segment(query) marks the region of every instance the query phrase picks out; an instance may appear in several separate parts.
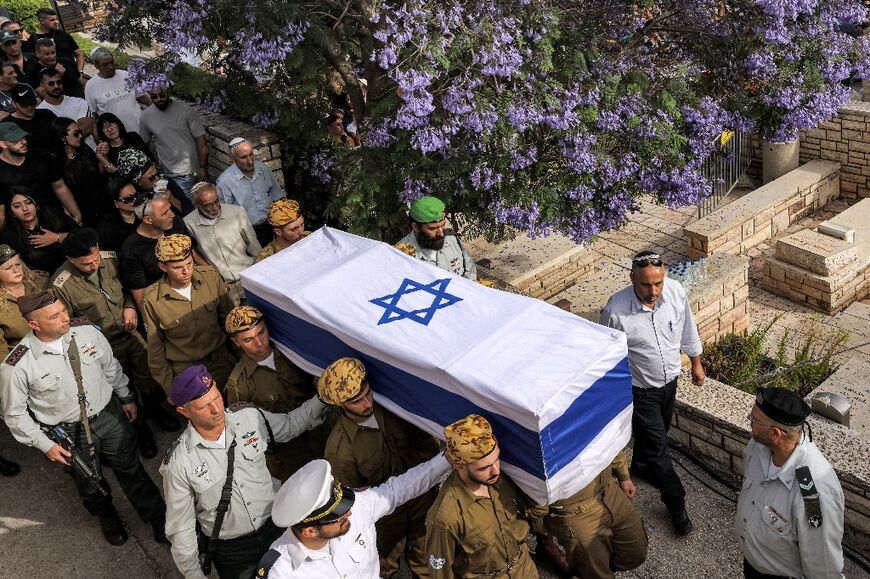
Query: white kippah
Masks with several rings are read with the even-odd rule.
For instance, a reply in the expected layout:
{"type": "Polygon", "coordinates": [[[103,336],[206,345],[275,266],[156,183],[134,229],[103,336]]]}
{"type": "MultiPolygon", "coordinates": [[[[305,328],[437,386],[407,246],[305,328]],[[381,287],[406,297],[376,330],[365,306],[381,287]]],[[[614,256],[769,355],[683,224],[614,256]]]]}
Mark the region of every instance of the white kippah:
{"type": "Polygon", "coordinates": [[[248,140],[242,137],[236,137],[231,140],[229,144],[229,148],[232,149],[246,142],[248,140]]]}

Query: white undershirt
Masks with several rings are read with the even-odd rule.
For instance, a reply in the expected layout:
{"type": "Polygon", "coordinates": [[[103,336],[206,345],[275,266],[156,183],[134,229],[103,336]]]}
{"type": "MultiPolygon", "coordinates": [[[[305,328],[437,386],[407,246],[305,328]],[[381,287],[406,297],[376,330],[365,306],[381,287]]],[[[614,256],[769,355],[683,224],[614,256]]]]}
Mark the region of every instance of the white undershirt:
{"type": "Polygon", "coordinates": [[[192,301],[191,297],[192,287],[192,283],[183,288],[171,288],[176,292],[187,299],[188,301],[192,301]]]}
{"type": "Polygon", "coordinates": [[[777,476],[780,471],[782,467],[778,466],[777,467],[771,459],[771,461],[768,470],[768,479],[771,479],[777,476]]]}
{"type": "Polygon", "coordinates": [[[44,346],[53,352],[60,354],[64,354],[63,349],[62,341],[62,337],[61,337],[49,342],[43,342],[44,346]]]}
{"type": "Polygon", "coordinates": [[[219,437],[216,441],[216,445],[217,444],[224,447],[226,446],[226,429],[224,428],[221,433],[219,437]]]}
{"type": "Polygon", "coordinates": [[[364,422],[360,423],[360,426],[373,429],[380,429],[376,418],[373,413],[369,418],[367,418],[364,422]]]}
{"type": "Polygon", "coordinates": [[[263,360],[258,362],[258,365],[267,367],[275,371],[276,371],[274,349],[269,356],[263,360]]]}

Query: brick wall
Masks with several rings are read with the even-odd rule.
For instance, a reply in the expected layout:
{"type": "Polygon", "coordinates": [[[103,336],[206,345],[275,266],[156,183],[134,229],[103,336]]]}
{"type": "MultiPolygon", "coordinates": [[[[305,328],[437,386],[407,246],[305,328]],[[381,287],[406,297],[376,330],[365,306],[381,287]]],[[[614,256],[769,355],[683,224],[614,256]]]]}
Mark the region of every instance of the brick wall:
{"type": "Polygon", "coordinates": [[[870,197],[870,103],[858,102],[850,102],[839,109],[838,115],[827,122],[821,123],[818,128],[803,130],[801,137],[800,162],[804,162],[818,158],[837,161],[841,164],[840,187],[844,197],[870,197]]]}
{"type": "Polygon", "coordinates": [[[739,199],[684,227],[689,243],[688,256],[693,259],[717,252],[738,255],[783,232],[788,226],[839,196],[839,166],[833,162],[814,160],[747,194],[739,199]]]}
{"type": "Polygon", "coordinates": [[[748,294],[748,271],[749,259],[745,257],[732,256],[725,254],[715,254],[709,258],[708,269],[715,270],[703,282],[689,286],[688,296],[701,339],[703,343],[714,342],[727,333],[743,334],[746,330],[749,322],[747,306],[748,294]]]}
{"type": "Polygon", "coordinates": [[[278,138],[275,134],[253,126],[216,113],[200,113],[202,121],[207,133],[207,138],[209,145],[209,172],[211,180],[215,181],[222,172],[233,163],[229,155],[229,143],[233,138],[242,136],[252,143],[257,159],[264,162],[272,171],[279,185],[284,188],[284,178],[281,157],[281,150],[278,138]]]}

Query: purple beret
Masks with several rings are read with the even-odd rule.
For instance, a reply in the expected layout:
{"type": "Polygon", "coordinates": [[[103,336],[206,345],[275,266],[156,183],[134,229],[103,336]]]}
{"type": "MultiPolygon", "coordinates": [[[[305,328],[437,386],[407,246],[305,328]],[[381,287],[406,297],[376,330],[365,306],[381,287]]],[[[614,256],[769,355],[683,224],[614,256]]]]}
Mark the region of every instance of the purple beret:
{"type": "Polygon", "coordinates": [[[213,378],[204,365],[200,364],[189,367],[173,379],[170,395],[170,399],[171,403],[177,406],[181,406],[206,394],[213,383],[213,378]]]}

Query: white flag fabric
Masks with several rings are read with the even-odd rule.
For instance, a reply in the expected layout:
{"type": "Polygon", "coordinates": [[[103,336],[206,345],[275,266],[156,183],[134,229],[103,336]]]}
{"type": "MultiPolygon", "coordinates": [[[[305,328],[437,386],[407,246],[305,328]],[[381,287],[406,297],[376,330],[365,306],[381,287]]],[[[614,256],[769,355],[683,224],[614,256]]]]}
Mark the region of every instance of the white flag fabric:
{"type": "Polygon", "coordinates": [[[324,227],[294,245],[241,272],[249,303],[263,311],[273,341],[296,365],[315,375],[341,356],[363,359],[377,403],[443,440],[443,427],[473,412],[487,417],[500,444],[502,467],[535,502],[543,504],[571,496],[592,481],[629,441],[632,406],[631,383],[625,334],[577,317],[542,301],[489,288],[406,255],[387,244],[324,227]]]}

